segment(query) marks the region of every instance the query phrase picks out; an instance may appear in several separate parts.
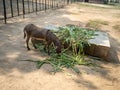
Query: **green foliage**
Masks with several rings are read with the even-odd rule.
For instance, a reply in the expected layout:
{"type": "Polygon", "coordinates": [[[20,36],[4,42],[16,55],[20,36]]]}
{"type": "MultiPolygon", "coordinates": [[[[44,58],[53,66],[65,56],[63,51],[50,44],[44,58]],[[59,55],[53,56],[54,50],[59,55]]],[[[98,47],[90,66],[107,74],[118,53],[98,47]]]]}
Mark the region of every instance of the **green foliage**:
{"type": "Polygon", "coordinates": [[[90,9],[94,8],[99,10],[108,9],[108,10],[111,9],[120,9],[120,4],[118,3],[108,3],[107,0],[104,0],[104,3],[106,4],[100,4],[102,5],[97,4],[99,5],[95,4],[85,3],[80,3],[78,4],[79,8],[83,7],[92,8],[90,9]]]}
{"type": "Polygon", "coordinates": [[[64,67],[65,68],[69,68],[73,69],[76,73],[80,73],[79,69],[76,67],[74,66],[77,65],[92,65],[92,63],[84,60],[79,57],[75,57],[74,55],[70,55],[65,53],[61,53],[61,55],[59,56],[55,54],[52,54],[50,58],[48,58],[45,60],[41,61],[37,61],[36,63],[38,68],[39,68],[44,64],[50,64],[53,68],[53,72],[55,72],[62,71],[64,67]]]}
{"type": "Polygon", "coordinates": [[[113,6],[113,9],[120,9],[120,3],[116,3],[112,2],[114,3],[110,2],[112,3],[108,3],[108,5],[113,6]]]}
{"type": "Polygon", "coordinates": [[[64,44],[68,45],[68,49],[71,48],[74,55],[75,54],[83,54],[84,52],[83,48],[84,50],[84,45],[89,44],[88,41],[89,39],[93,38],[94,34],[94,31],[89,29],[82,28],[75,26],[64,26],[66,27],[62,27],[58,28],[60,29],[57,33],[57,35],[60,39],[61,40],[63,45],[66,45],[64,44]]]}

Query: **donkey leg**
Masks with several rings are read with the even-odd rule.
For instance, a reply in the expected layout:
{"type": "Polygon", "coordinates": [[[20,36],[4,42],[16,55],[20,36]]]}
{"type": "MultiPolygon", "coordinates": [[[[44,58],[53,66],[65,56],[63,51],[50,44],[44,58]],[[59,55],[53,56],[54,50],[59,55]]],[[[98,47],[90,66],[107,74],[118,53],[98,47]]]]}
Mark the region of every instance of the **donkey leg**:
{"type": "Polygon", "coordinates": [[[44,51],[46,52],[46,44],[44,47],[44,51]]]}
{"type": "Polygon", "coordinates": [[[46,53],[47,43],[47,42],[44,42],[44,50],[46,53]]]}
{"type": "Polygon", "coordinates": [[[27,45],[27,49],[30,50],[28,43],[29,43],[30,35],[27,35],[26,43],[27,45]]]}
{"type": "Polygon", "coordinates": [[[50,55],[50,48],[51,42],[49,41],[48,40],[47,45],[48,55],[50,55]]]}
{"type": "Polygon", "coordinates": [[[50,55],[50,51],[49,47],[50,45],[47,46],[48,54],[49,55],[50,55]]]}
{"type": "Polygon", "coordinates": [[[45,43],[44,50],[44,51],[48,53],[49,56],[50,54],[49,47],[48,43],[45,43]]]}
{"type": "Polygon", "coordinates": [[[33,45],[33,46],[36,50],[37,48],[35,44],[35,39],[32,38],[31,41],[33,45]]]}

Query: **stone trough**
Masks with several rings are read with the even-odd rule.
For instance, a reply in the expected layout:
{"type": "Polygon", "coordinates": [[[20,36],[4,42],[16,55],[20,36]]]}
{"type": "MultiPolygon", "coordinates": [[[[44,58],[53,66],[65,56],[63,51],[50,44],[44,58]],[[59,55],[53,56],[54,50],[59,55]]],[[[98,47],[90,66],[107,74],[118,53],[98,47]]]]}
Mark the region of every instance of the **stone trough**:
{"type": "MultiPolygon", "coordinates": [[[[97,57],[101,58],[105,60],[108,60],[108,55],[110,48],[110,44],[109,40],[108,35],[106,32],[96,31],[95,34],[97,34],[94,38],[89,40],[90,46],[87,46],[85,49],[85,54],[86,54],[97,57]]],[[[53,25],[47,25],[49,26],[45,26],[44,28],[52,30],[58,30],[58,27],[53,25]]]]}

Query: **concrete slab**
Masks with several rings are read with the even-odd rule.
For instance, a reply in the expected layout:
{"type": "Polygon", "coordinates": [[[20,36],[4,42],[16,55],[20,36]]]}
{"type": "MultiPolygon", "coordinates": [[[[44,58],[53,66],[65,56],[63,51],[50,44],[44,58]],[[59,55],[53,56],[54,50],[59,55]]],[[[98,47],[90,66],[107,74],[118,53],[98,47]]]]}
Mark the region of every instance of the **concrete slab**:
{"type": "Polygon", "coordinates": [[[94,36],[94,38],[89,40],[89,43],[102,46],[109,47],[110,47],[110,42],[109,41],[108,34],[104,32],[98,31],[95,32],[96,36],[94,36]]]}
{"type": "Polygon", "coordinates": [[[99,57],[105,60],[108,60],[108,55],[110,48],[110,43],[109,38],[107,33],[99,31],[95,32],[95,34],[97,34],[94,38],[89,40],[90,46],[88,46],[85,48],[85,52],[86,54],[94,56],[99,57]]]}
{"type": "Polygon", "coordinates": [[[58,26],[52,25],[51,25],[47,25],[42,28],[44,28],[56,31],[60,30],[58,28],[58,26]]]}

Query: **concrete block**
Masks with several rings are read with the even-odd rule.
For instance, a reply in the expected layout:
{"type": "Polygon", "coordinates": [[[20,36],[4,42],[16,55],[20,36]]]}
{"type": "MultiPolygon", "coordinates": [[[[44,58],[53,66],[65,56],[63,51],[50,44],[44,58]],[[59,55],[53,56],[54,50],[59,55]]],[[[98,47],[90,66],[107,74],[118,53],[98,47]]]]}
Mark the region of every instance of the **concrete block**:
{"type": "Polygon", "coordinates": [[[43,27],[43,28],[52,30],[57,31],[59,30],[58,26],[52,25],[47,25],[43,27]]]}
{"type": "Polygon", "coordinates": [[[103,32],[98,31],[94,33],[97,34],[94,38],[89,40],[90,46],[88,46],[85,48],[85,52],[86,54],[94,56],[99,57],[105,60],[108,60],[108,55],[110,48],[110,44],[108,34],[104,32],[103,32]]]}

